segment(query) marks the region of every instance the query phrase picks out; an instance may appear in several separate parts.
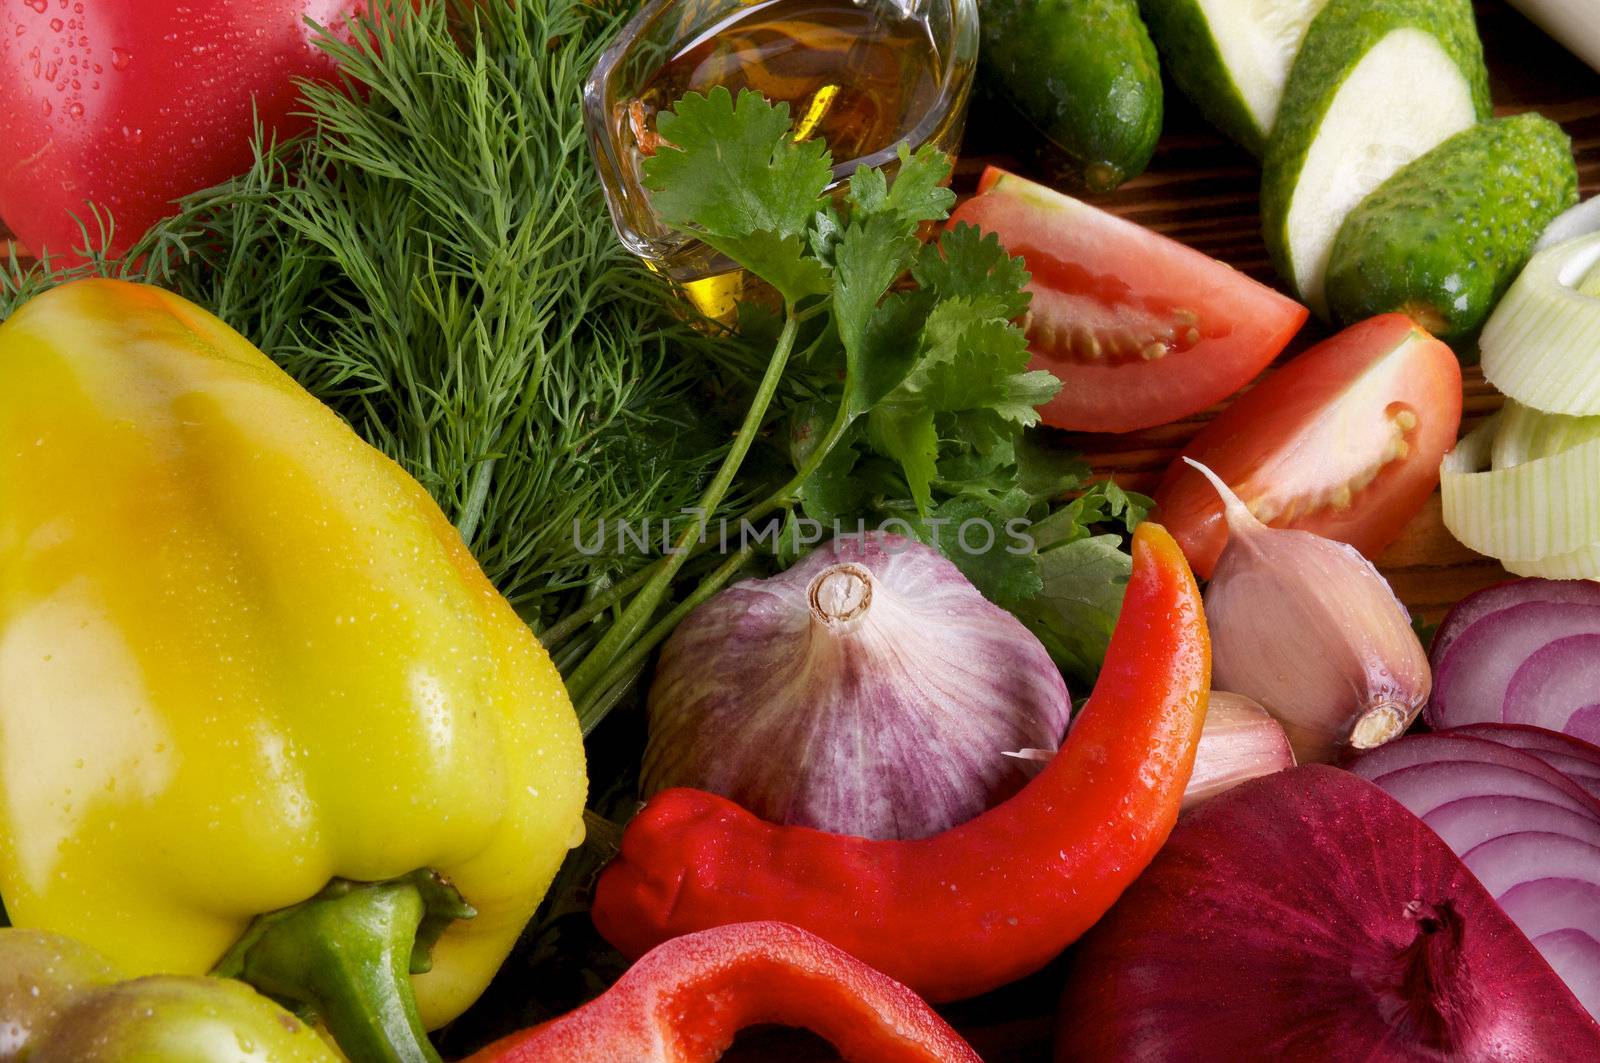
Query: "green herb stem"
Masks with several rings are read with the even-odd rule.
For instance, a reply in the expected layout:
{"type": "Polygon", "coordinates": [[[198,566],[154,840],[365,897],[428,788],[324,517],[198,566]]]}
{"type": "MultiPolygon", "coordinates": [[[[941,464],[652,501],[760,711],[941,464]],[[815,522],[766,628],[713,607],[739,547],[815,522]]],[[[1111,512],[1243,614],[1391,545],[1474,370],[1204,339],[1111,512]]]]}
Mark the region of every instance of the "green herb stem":
{"type": "MultiPolygon", "coordinates": [[[[848,429],[854,418],[850,414],[849,403],[847,399],[840,403],[833,421],[824,437],[813,449],[790,481],[749,510],[742,519],[752,523],[782,508],[796,504],[801,500],[801,491],[806,482],[814,475],[848,429]]],[[[849,395],[849,380],[844,387],[849,395]]]]}
{"type": "Polygon", "coordinates": [[[645,587],[629,604],[597,645],[566,681],[570,695],[581,705],[618,659],[627,652],[637,636],[654,615],[673,578],[688,560],[690,545],[701,537],[712,515],[720,505],[765,420],[766,412],[776,393],[795,342],[799,322],[792,304],[786,306],[785,320],[770,361],[737,434],[715,477],[701,498],[696,519],[681,534],[672,551],[658,563],[645,587]]]}
{"type": "Polygon", "coordinates": [[[659,560],[612,585],[586,602],[582,606],[539,633],[539,638],[548,650],[552,651],[571,637],[584,626],[629,595],[636,592],[647,584],[661,560],[659,560]]]}
{"type": "Polygon", "coordinates": [[[633,684],[641,672],[650,652],[668,637],[687,615],[724,587],[727,583],[753,556],[754,547],[747,545],[732,555],[697,586],[693,592],[664,616],[629,647],[595,684],[601,695],[579,704],[578,713],[583,732],[587,735],[633,684]]]}
{"type": "MultiPolygon", "coordinates": [[[[742,515],[742,522],[752,523],[798,501],[801,489],[841,439],[853,420],[845,403],[841,403],[833,423],[792,479],[742,515]]],[[[542,632],[539,637],[546,648],[552,652],[584,626],[627,596],[642,588],[667,558],[661,558],[626,579],[615,584],[542,632]]],[[[700,542],[690,549],[688,559],[692,560],[704,554],[710,547],[710,542],[700,542]]]]}

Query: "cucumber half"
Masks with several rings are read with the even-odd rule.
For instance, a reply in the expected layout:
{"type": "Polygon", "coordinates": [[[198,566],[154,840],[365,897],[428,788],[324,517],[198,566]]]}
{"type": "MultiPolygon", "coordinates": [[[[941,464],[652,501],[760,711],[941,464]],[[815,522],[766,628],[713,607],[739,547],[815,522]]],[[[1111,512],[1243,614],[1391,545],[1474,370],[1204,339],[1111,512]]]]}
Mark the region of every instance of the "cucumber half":
{"type": "Polygon", "coordinates": [[[1264,161],[1262,208],[1265,241],[1281,274],[1319,315],[1327,317],[1324,280],[1334,239],[1349,212],[1403,166],[1490,113],[1487,77],[1469,0],[1331,0],[1314,19],[1294,63],[1264,161]]]}
{"type": "Polygon", "coordinates": [[[1288,73],[1312,20],[1328,0],[1142,0],[1142,6],[1166,68],[1182,90],[1219,129],[1257,156],[1262,154],[1278,111],[1288,73]]]}

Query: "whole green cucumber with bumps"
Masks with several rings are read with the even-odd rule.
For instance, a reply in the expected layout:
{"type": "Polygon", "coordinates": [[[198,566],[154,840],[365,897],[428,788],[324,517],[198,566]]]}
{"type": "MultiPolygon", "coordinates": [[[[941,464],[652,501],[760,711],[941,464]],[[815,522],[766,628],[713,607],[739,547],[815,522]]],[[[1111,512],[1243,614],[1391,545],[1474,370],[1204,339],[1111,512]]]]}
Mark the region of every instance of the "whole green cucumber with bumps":
{"type": "Polygon", "coordinates": [[[1325,286],[1331,312],[1345,323],[1392,311],[1403,312],[1458,349],[1469,344],[1527,260],[1538,237],[1555,216],[1576,203],[1578,177],[1569,139],[1558,124],[1533,112],[1477,125],[1452,137],[1398,171],[1349,215],[1335,240],[1325,286]]]}
{"type": "Polygon", "coordinates": [[[1470,0],[1329,0],[1312,22],[1289,73],[1287,85],[1265,153],[1261,203],[1265,242],[1281,275],[1320,316],[1327,317],[1324,278],[1332,244],[1346,216],[1396,171],[1449,137],[1491,115],[1488,82],[1470,0]]]}
{"type": "Polygon", "coordinates": [[[991,88],[1011,103],[1025,119],[1071,159],[1087,189],[1107,192],[1144,170],[1154,152],[1163,120],[1163,93],[1157,55],[1134,0],[981,0],[981,69],[991,88]]]}

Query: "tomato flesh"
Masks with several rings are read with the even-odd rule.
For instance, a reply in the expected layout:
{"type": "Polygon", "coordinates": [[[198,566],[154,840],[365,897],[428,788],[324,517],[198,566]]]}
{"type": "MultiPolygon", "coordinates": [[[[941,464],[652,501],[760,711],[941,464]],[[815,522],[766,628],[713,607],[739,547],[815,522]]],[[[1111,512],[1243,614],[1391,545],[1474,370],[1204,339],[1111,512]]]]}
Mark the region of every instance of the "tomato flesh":
{"type": "Polygon", "coordinates": [[[1068,430],[1125,432],[1174,421],[1212,405],[1240,388],[1272,361],[1307,319],[1305,307],[1198,251],[1050,189],[991,167],[980,184],[979,194],[957,208],[950,224],[965,222],[996,235],[1011,254],[1022,257],[1030,270],[1032,303],[1025,322],[1035,369],[1047,369],[1064,382],[1060,394],[1040,410],[1045,423],[1068,430]]]}
{"type": "MultiPolygon", "coordinates": [[[[1451,349],[1401,314],[1387,314],[1359,323],[1306,351],[1234,402],[1196,436],[1182,453],[1214,470],[1266,524],[1308,531],[1348,543],[1370,558],[1377,557],[1419,510],[1438,484],[1440,460],[1457,439],[1462,407],[1461,372],[1451,349]]],[[[1170,466],[1156,494],[1157,516],[1173,533],[1197,573],[1208,579],[1228,536],[1221,503],[1209,482],[1179,458],[1170,466]]]]}

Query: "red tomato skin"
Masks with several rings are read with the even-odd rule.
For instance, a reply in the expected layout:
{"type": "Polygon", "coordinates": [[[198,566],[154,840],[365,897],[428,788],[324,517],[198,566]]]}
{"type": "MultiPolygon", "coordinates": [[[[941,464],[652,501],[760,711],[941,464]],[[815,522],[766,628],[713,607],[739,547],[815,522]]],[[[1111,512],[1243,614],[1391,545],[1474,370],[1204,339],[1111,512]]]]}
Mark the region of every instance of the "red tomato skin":
{"type": "Polygon", "coordinates": [[[1286,486],[1303,494],[1337,487],[1316,465],[1319,459],[1339,469],[1341,457],[1359,463],[1359,439],[1342,455],[1325,447],[1303,446],[1295,453],[1317,418],[1334,406],[1339,394],[1412,337],[1423,338],[1406,349],[1397,391],[1365,413],[1373,421],[1400,402],[1417,417],[1417,427],[1406,435],[1408,455],[1383,465],[1368,485],[1352,492],[1351,504],[1343,510],[1324,505],[1286,520],[1282,516],[1268,521],[1271,526],[1304,530],[1347,543],[1374,560],[1400,533],[1438,486],[1440,461],[1458,438],[1463,399],[1460,365],[1450,349],[1402,314],[1386,314],[1363,321],[1308,349],[1233,402],[1202,429],[1171,464],[1155,494],[1155,516],[1170,529],[1198,575],[1208,579],[1228,538],[1221,502],[1208,482],[1181,459],[1185,455],[1209,467],[1248,503],[1252,502],[1252,476],[1268,460],[1295,462],[1295,482],[1286,486]]]}
{"type": "Polygon", "coordinates": [[[1158,233],[991,166],[980,180],[977,195],[961,204],[950,218],[950,226],[965,222],[997,234],[1010,253],[1023,257],[1032,275],[1033,313],[1030,317],[1031,368],[1048,370],[1064,382],[1059,395],[1040,409],[1043,423],[1067,430],[1122,433],[1176,421],[1225,399],[1264,369],[1291,340],[1309,316],[1305,307],[1221,262],[1158,233]],[[1062,357],[1045,349],[1035,314],[1070,329],[1077,321],[1059,308],[1061,299],[1082,297],[1117,312],[1162,314],[1198,312],[1199,343],[1150,361],[1095,362],[1062,357]]]}
{"type": "Polygon", "coordinates": [[[76,261],[84,238],[74,214],[84,221],[95,246],[101,239],[89,203],[115,217],[114,254],[123,251],[159,219],[174,212],[173,200],[246,171],[252,162],[253,112],[281,139],[307,129],[308,121],[291,113],[304,108],[294,78],[334,81],[337,64],[314,44],[307,17],[344,37],[347,17],[366,11],[364,0],[6,0],[0,7],[0,182],[0,217],[28,251],[76,261]]]}

